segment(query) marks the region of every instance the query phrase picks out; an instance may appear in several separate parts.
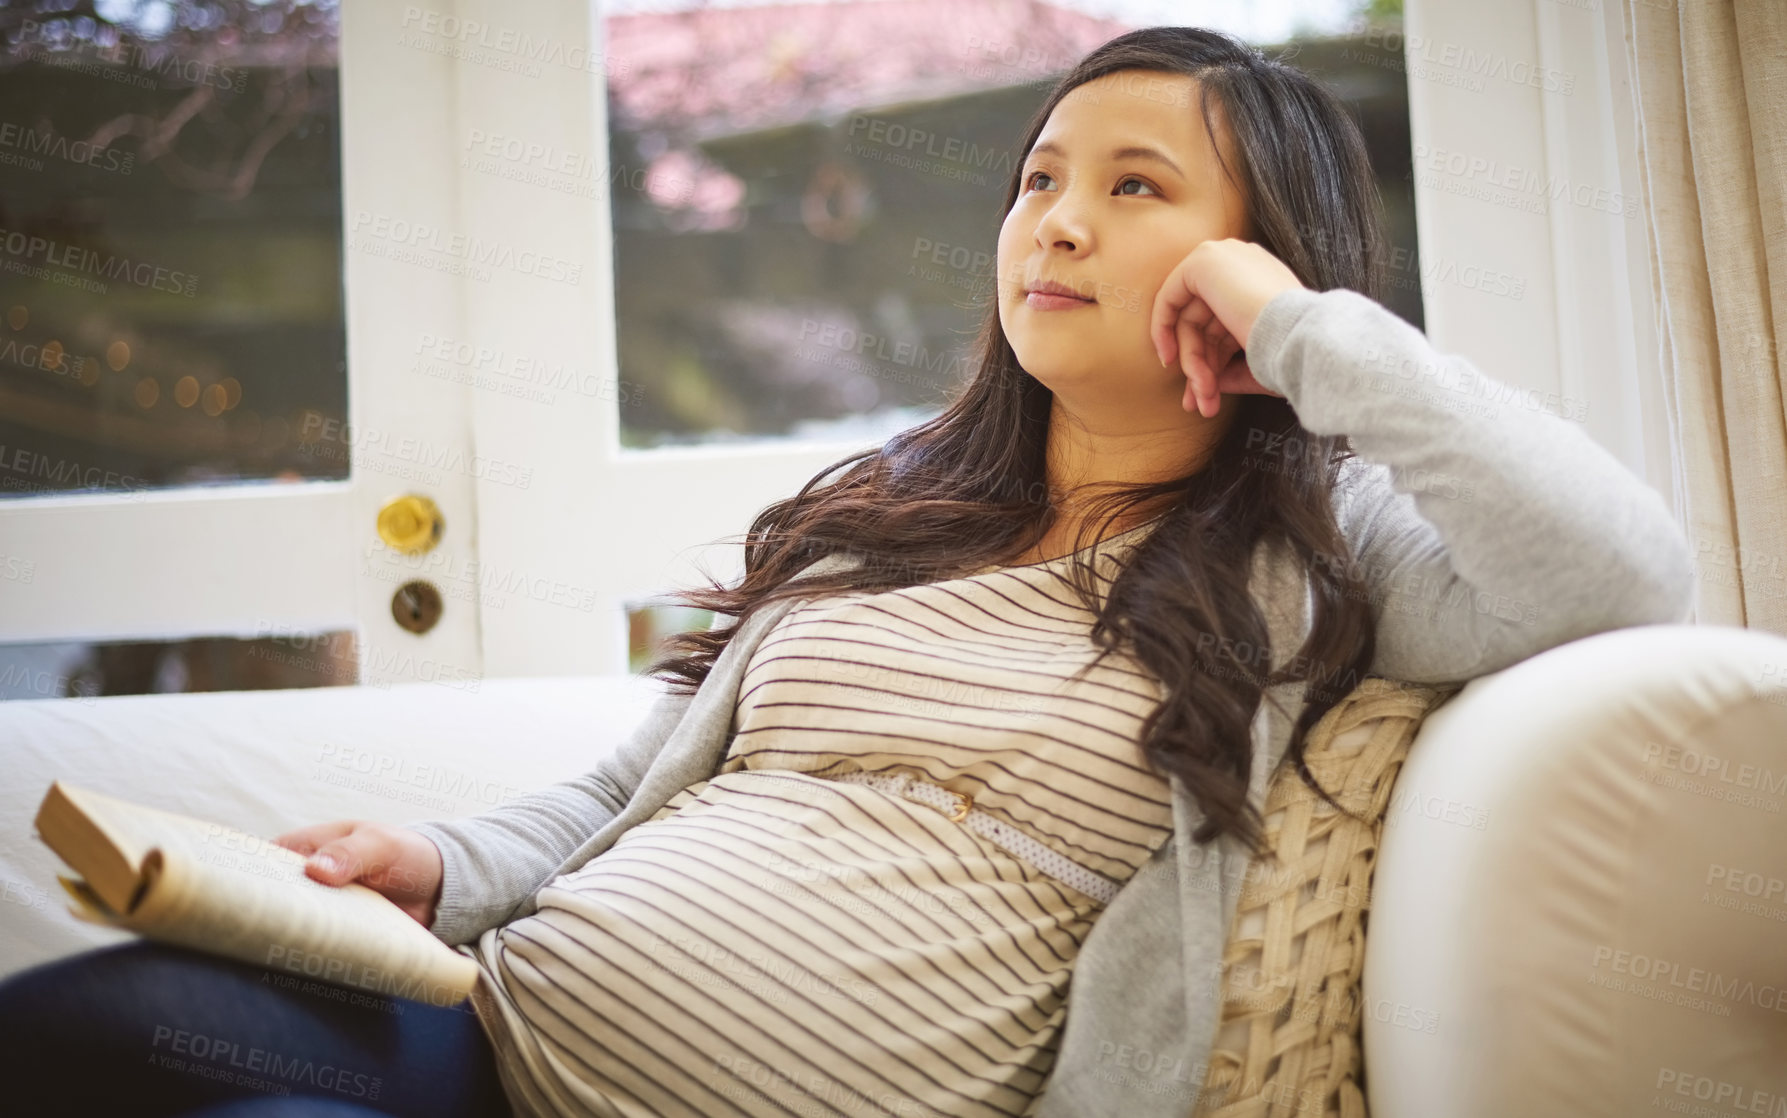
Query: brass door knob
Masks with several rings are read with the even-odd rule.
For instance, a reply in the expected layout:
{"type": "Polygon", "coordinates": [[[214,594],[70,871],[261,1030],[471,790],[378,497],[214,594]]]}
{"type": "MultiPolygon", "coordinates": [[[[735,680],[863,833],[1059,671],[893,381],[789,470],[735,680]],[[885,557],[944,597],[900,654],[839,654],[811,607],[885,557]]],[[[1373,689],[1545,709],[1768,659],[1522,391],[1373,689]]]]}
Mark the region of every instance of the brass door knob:
{"type": "Polygon", "coordinates": [[[389,547],[410,554],[420,554],[432,549],[440,540],[444,527],[444,520],[438,507],[429,497],[407,493],[386,502],[377,515],[377,530],[380,537],[389,547]]]}

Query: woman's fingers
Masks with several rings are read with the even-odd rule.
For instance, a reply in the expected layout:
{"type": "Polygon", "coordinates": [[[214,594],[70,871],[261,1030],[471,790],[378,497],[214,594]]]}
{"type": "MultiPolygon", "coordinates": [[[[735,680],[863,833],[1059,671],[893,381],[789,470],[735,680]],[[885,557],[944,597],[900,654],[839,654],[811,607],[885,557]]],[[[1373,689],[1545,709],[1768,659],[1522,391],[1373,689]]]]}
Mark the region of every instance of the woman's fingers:
{"type": "Polygon", "coordinates": [[[1207,363],[1202,333],[1183,317],[1177,324],[1176,333],[1180,367],[1187,380],[1187,411],[1201,407],[1205,396],[1204,381],[1211,374],[1207,363]]]}
{"type": "Polygon", "coordinates": [[[1154,342],[1167,367],[1176,361],[1187,381],[1181,404],[1186,412],[1195,409],[1208,419],[1218,414],[1224,391],[1259,391],[1244,361],[1237,364],[1235,358],[1242,353],[1240,342],[1213,310],[1209,303],[1186,286],[1181,269],[1176,269],[1162,289],[1151,328],[1154,342]],[[1168,308],[1177,308],[1177,317],[1167,322],[1162,319],[1168,308]]]}
{"type": "Polygon", "coordinates": [[[1207,379],[1204,385],[1205,399],[1199,411],[1207,417],[1213,417],[1220,408],[1220,392],[1219,377],[1225,363],[1222,349],[1225,333],[1219,321],[1213,319],[1203,329],[1202,343],[1207,369],[1207,379]]]}
{"type": "Polygon", "coordinates": [[[390,845],[378,831],[358,820],[343,820],[308,826],[276,837],[273,842],[307,856],[306,870],[313,879],[329,884],[339,884],[356,879],[371,865],[390,860],[376,857],[390,845]]]}
{"type": "Polygon", "coordinates": [[[1229,371],[1235,357],[1240,350],[1239,344],[1230,333],[1224,330],[1220,339],[1216,344],[1216,358],[1212,365],[1217,371],[1218,391],[1222,390],[1225,376],[1229,371]]]}
{"type": "Polygon", "coordinates": [[[350,832],[355,827],[355,821],[333,821],[325,823],[311,825],[286,832],[274,838],[273,843],[307,856],[314,853],[321,846],[350,832]]]}
{"type": "Polygon", "coordinates": [[[1182,262],[1168,276],[1155,300],[1150,326],[1151,337],[1163,364],[1169,366],[1179,357],[1182,351],[1176,341],[1177,323],[1187,318],[1200,328],[1214,316],[1214,312],[1203,299],[1188,287],[1182,262]]]}
{"type": "Polygon", "coordinates": [[[1220,410],[1222,396],[1229,381],[1225,375],[1233,354],[1240,348],[1233,336],[1220,319],[1211,314],[1202,325],[1199,333],[1200,351],[1206,373],[1200,380],[1201,398],[1199,402],[1200,413],[1207,417],[1214,417],[1220,410]]]}
{"type": "Polygon", "coordinates": [[[1195,299],[1195,294],[1186,286],[1183,261],[1169,272],[1153,304],[1150,323],[1150,335],[1164,366],[1182,356],[1182,350],[1176,343],[1175,335],[1182,311],[1195,299]]]}
{"type": "Polygon", "coordinates": [[[306,865],[311,877],[326,884],[338,885],[357,880],[383,893],[406,888],[407,882],[389,880],[391,874],[400,867],[399,851],[391,836],[383,829],[362,826],[322,846],[306,865]]]}
{"type": "Polygon", "coordinates": [[[1195,406],[1195,375],[1192,365],[1195,359],[1188,324],[1181,320],[1175,324],[1175,350],[1177,363],[1185,380],[1181,406],[1187,411],[1191,411],[1195,406]]]}
{"type": "Polygon", "coordinates": [[[1254,377],[1239,340],[1224,327],[1216,339],[1207,343],[1213,354],[1212,362],[1216,397],[1228,394],[1265,394],[1283,398],[1282,394],[1267,388],[1254,377]]]}
{"type": "Polygon", "coordinates": [[[342,820],[308,826],[284,833],[271,841],[306,856],[305,873],[311,880],[337,887],[356,881],[384,896],[425,927],[432,926],[443,882],[444,866],[440,851],[429,838],[410,828],[364,820],[342,820]]]}

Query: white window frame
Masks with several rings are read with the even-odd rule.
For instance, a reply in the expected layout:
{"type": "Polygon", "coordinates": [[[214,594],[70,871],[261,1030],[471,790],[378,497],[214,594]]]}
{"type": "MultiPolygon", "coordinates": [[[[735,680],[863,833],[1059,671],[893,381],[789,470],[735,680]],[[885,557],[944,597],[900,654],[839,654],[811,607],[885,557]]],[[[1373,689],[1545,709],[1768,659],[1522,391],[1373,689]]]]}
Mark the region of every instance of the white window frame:
{"type": "MultiPolygon", "coordinates": [[[[536,285],[492,284],[465,307],[466,335],[505,352],[541,352],[591,371],[607,391],[559,394],[551,407],[487,393],[473,406],[475,445],[491,458],[536,464],[529,487],[480,485],[480,561],[496,572],[525,571],[537,582],[538,595],[483,611],[483,656],[487,674],[531,676],[626,672],[627,664],[626,606],[715,579],[728,582],[743,574],[742,536],[760,509],[791,494],[827,464],[874,442],[784,441],[636,450],[620,446],[611,207],[606,188],[584,198],[459,169],[465,225],[518,244],[556,244],[585,265],[582,284],[541,293],[536,285]]],[[[456,74],[454,142],[464,145],[472,135],[515,137],[608,162],[601,3],[508,5],[494,0],[460,0],[456,15],[482,24],[480,43],[516,43],[526,34],[572,62],[587,43],[599,60],[581,65],[549,65],[527,80],[495,65],[462,65],[456,74]]]]}

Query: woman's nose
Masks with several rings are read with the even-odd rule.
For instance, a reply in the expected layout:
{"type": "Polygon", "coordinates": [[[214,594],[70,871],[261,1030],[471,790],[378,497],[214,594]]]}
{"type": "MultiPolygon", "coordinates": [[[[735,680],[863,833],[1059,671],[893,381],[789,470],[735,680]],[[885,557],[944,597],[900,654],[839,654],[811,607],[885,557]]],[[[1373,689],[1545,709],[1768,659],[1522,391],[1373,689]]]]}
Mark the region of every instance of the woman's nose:
{"type": "Polygon", "coordinates": [[[1083,211],[1076,202],[1064,198],[1056,201],[1043,216],[1037,225],[1036,238],[1041,247],[1049,248],[1059,244],[1071,251],[1080,251],[1089,246],[1091,238],[1090,228],[1083,211]]]}

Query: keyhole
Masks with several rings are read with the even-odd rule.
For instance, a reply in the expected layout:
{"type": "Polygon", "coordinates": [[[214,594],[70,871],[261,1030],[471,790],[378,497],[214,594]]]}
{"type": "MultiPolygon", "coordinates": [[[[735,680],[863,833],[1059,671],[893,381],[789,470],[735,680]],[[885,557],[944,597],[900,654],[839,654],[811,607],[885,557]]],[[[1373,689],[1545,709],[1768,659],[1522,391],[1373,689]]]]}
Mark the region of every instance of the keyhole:
{"type": "Polygon", "coordinates": [[[412,580],[401,585],[395,592],[392,599],[392,613],[394,621],[401,627],[413,633],[425,633],[437,624],[443,612],[443,601],[439,591],[432,584],[422,580],[412,580]]]}

